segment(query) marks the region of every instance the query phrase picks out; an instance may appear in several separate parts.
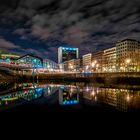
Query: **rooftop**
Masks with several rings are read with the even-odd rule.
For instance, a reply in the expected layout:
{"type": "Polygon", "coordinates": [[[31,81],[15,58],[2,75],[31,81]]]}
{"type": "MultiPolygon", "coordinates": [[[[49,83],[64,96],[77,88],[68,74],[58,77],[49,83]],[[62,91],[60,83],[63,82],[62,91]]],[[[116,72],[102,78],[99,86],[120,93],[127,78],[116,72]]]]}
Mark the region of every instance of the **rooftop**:
{"type": "Polygon", "coordinates": [[[37,58],[42,60],[42,61],[44,60],[40,57],[32,54],[28,54],[24,55],[17,59],[25,58],[24,57],[28,56],[37,58]]]}
{"type": "Polygon", "coordinates": [[[118,43],[128,41],[139,42],[140,44],[140,41],[138,41],[134,39],[131,39],[128,38],[124,39],[120,41],[118,41],[118,43]]]}

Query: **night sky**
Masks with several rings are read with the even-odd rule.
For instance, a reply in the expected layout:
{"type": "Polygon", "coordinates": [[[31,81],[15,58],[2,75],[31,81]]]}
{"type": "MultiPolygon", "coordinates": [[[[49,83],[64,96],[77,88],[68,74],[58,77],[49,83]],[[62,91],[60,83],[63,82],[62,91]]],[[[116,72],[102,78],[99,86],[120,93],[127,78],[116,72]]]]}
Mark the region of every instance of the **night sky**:
{"type": "Polygon", "coordinates": [[[121,40],[125,38],[130,38],[140,40],[140,0],[0,0],[0,50],[15,52],[22,55],[28,53],[33,53],[44,58],[48,58],[57,61],[57,48],[62,45],[67,46],[78,47],[80,50],[80,55],[87,53],[96,51],[102,49],[112,47],[116,41],[121,40]]]}

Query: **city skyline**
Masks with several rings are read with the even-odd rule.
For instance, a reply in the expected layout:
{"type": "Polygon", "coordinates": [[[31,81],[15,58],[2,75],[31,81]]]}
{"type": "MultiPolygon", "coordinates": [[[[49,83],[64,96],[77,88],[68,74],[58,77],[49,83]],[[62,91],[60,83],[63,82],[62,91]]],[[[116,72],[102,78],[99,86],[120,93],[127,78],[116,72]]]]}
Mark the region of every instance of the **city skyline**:
{"type": "Polygon", "coordinates": [[[116,0],[111,0],[107,1],[103,0],[90,0],[86,1],[80,0],[67,1],[63,0],[58,1],[54,0],[29,0],[31,1],[23,0],[2,0],[0,3],[0,50],[12,52],[22,55],[29,53],[33,53],[39,56],[46,57],[57,62],[57,51],[60,46],[73,47],[79,48],[80,52],[80,56],[92,52],[104,49],[113,47],[116,42],[123,39],[128,38],[139,40],[140,32],[139,34],[140,29],[139,24],[140,20],[139,9],[140,5],[138,0],[128,1],[124,0],[120,1],[116,0]]]}

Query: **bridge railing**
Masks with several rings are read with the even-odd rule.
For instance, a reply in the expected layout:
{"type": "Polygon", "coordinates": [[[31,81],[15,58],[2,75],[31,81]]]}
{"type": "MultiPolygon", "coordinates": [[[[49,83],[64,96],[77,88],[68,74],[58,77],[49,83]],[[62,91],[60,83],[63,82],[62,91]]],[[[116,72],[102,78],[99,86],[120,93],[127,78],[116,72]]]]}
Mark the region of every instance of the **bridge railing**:
{"type": "Polygon", "coordinates": [[[31,68],[33,67],[29,64],[19,64],[15,63],[13,64],[5,62],[0,62],[0,66],[9,67],[18,67],[16,68],[20,67],[18,68],[22,67],[25,68],[23,67],[27,68],[31,68]]]}

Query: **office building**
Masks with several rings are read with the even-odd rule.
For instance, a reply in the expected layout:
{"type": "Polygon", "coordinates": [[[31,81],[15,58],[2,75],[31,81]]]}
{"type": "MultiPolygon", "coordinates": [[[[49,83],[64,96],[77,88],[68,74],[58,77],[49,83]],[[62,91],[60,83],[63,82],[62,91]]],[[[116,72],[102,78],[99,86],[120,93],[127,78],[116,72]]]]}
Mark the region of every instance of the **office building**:
{"type": "Polygon", "coordinates": [[[82,56],[84,57],[82,58],[83,60],[83,66],[86,66],[91,65],[92,61],[92,54],[90,53],[82,56]]]}
{"type": "MultiPolygon", "coordinates": [[[[108,72],[139,72],[140,70],[140,42],[132,39],[127,39],[120,41],[115,44],[114,47],[108,49],[102,50],[104,51],[98,52],[93,54],[91,66],[93,71],[108,72]],[[97,67],[98,65],[98,69],[97,67]]],[[[90,63],[90,55],[88,54],[84,56],[83,57],[83,65],[89,65],[90,63]]]]}
{"type": "Polygon", "coordinates": [[[74,48],[64,47],[59,47],[58,50],[58,63],[60,64],[66,62],[64,61],[68,61],[72,59],[77,59],[79,55],[78,48],[74,48]]]}
{"type": "Polygon", "coordinates": [[[121,89],[105,88],[100,88],[99,87],[98,92],[97,97],[99,102],[100,100],[100,103],[104,103],[113,107],[117,109],[118,110],[125,112],[127,111],[129,103],[127,98],[129,91],[130,90],[125,89],[121,89]]]}
{"type": "Polygon", "coordinates": [[[83,55],[82,58],[83,66],[83,70],[90,70],[91,69],[92,59],[92,54],[90,52],[89,54],[83,55]]]}
{"type": "Polygon", "coordinates": [[[59,104],[62,105],[74,105],[79,103],[79,89],[78,88],[74,86],[68,87],[61,86],[59,89],[59,104]]]}
{"type": "Polygon", "coordinates": [[[105,72],[115,72],[116,70],[116,59],[117,61],[116,57],[117,53],[116,55],[116,47],[112,47],[114,48],[105,49],[103,53],[102,62],[102,70],[105,72]]]}
{"type": "Polygon", "coordinates": [[[75,72],[80,70],[81,68],[81,60],[79,59],[74,59],[64,62],[64,70],[67,71],[75,71],[75,72]]]}
{"type": "Polygon", "coordinates": [[[124,40],[123,40],[119,42],[117,42],[116,47],[116,56],[117,66],[116,70],[122,72],[133,71],[137,72],[135,71],[140,71],[140,42],[132,39],[126,39],[124,40]]]}
{"type": "Polygon", "coordinates": [[[93,73],[95,71],[102,72],[103,64],[103,55],[104,51],[98,51],[100,52],[93,53],[92,56],[92,64],[91,65],[93,73]]]}
{"type": "Polygon", "coordinates": [[[47,59],[43,59],[43,68],[52,69],[58,69],[58,64],[55,62],[51,60],[47,59]]]}

